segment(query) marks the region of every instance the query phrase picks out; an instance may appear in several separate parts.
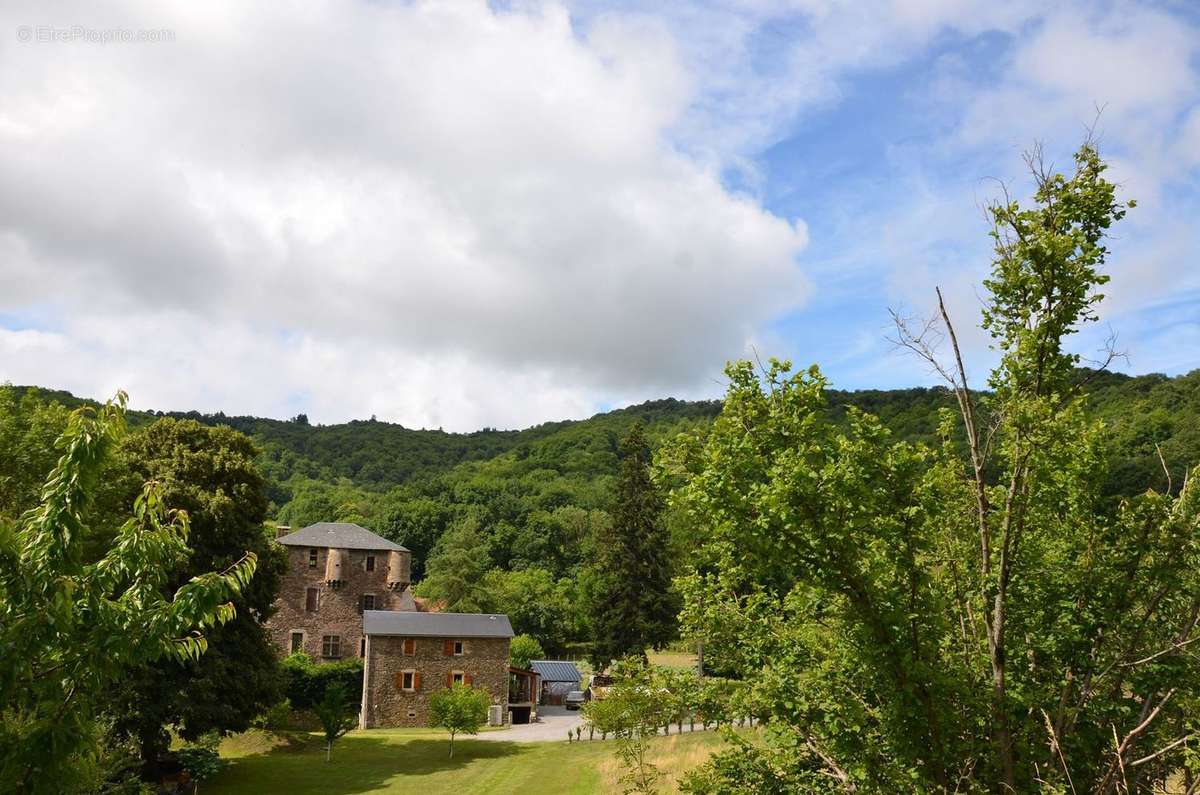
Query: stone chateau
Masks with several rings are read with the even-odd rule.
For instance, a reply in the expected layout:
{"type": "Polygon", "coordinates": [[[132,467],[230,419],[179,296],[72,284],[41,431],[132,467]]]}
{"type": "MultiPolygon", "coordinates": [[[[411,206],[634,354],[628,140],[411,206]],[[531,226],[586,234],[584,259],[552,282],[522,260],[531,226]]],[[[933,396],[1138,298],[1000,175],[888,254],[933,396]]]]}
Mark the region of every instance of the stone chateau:
{"type": "Polygon", "coordinates": [[[457,682],[483,687],[493,696],[493,720],[507,723],[510,679],[509,646],[513,633],[507,616],[426,612],[411,593],[411,551],[355,524],[321,522],[294,532],[283,526],[276,541],[287,549],[288,562],[275,612],[266,626],[282,655],[303,651],[314,660],[328,662],[355,656],[364,658],[364,692],[360,723],[364,727],[424,726],[428,719],[428,700],[431,693],[457,682]]]}

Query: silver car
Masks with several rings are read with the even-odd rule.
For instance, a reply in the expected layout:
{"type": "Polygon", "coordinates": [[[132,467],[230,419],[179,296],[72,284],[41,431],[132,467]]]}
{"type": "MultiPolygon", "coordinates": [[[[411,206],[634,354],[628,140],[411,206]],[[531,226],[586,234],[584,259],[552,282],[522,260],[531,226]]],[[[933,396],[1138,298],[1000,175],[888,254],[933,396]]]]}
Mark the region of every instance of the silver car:
{"type": "Polygon", "coordinates": [[[564,699],[564,705],[567,710],[579,710],[586,700],[586,696],[584,692],[579,690],[574,690],[567,693],[564,699]]]}

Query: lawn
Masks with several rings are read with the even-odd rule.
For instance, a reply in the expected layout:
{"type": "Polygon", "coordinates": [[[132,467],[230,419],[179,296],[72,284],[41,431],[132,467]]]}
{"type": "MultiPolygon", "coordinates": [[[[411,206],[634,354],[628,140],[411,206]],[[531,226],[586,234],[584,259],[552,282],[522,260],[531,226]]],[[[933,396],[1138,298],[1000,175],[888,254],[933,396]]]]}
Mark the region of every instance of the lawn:
{"type": "MultiPolygon", "coordinates": [[[[422,795],[445,793],[604,793],[620,791],[614,743],[598,741],[568,744],[564,742],[522,744],[461,739],[456,741],[454,757],[449,759],[446,734],[432,730],[373,730],[352,732],[334,745],[332,762],[326,763],[319,735],[295,735],[287,740],[255,731],[225,741],[221,755],[232,760],[230,767],[202,787],[206,793],[247,793],[282,792],[288,795],[382,792],[418,792],[422,795]]],[[[719,735],[710,732],[654,738],[652,760],[663,772],[662,791],[674,791],[678,775],[702,763],[722,743],[719,735]]]]}

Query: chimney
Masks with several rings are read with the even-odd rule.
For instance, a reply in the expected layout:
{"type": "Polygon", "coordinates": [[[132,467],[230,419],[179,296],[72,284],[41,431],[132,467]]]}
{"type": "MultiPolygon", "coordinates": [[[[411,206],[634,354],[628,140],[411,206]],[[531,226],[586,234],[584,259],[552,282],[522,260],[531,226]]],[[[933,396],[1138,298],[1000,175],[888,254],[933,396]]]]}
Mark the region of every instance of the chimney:
{"type": "Polygon", "coordinates": [[[276,533],[275,538],[278,539],[283,537],[291,533],[293,531],[289,525],[278,525],[276,528],[276,533]]]}

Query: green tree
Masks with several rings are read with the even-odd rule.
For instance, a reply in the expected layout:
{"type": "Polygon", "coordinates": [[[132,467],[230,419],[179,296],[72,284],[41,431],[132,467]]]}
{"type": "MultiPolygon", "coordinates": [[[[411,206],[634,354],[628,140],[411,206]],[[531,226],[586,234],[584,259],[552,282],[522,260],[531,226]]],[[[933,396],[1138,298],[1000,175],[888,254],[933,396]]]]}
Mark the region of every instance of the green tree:
{"type": "Polygon", "coordinates": [[[438,543],[428,565],[425,578],[415,589],[420,596],[442,603],[442,608],[448,612],[483,612],[490,599],[483,585],[484,576],[491,566],[488,540],[480,532],[478,519],[471,515],[446,533],[438,543]]]}
{"type": "Polygon", "coordinates": [[[560,650],[567,640],[572,611],[571,583],[567,580],[556,581],[550,571],[540,568],[529,568],[510,572],[494,569],[485,575],[482,585],[487,595],[487,611],[507,614],[516,633],[531,635],[544,647],[553,650],[560,650]]]}
{"type": "Polygon", "coordinates": [[[0,385],[0,519],[16,520],[25,510],[38,503],[40,490],[57,459],[55,441],[66,426],[69,412],[61,404],[44,402],[34,390],[20,394],[11,385],[0,385]]]}
{"type": "Polygon", "coordinates": [[[1200,663],[1186,651],[1197,636],[1200,492],[1193,477],[1177,496],[1151,492],[1113,505],[1105,499],[1105,429],[1085,416],[1079,359],[1064,347],[1065,338],[1096,318],[1107,228],[1126,213],[1091,143],[1079,149],[1071,175],[1049,174],[1034,154],[1035,206],[1028,210],[1006,200],[991,207],[996,254],[982,322],[1002,354],[987,396],[969,390],[954,328],[942,307],[938,325],[899,323],[899,338],[945,375],[959,412],[943,411],[934,449],[896,442],[878,419],[851,407],[841,420],[831,417],[819,371],[793,374],[787,364],[773,361],[761,377],[748,362],[731,366],[725,407],[708,435],[680,440],[669,457],[683,483],[672,498],[708,536],[683,584],[685,635],[709,640],[704,647],[749,683],[748,704],[766,719],[765,741],[717,757],[701,775],[705,791],[741,791],[769,779],[771,791],[1147,791],[1193,760],[1184,749],[1196,726],[1200,663]],[[930,330],[949,342],[949,364],[944,364],[930,330]]]}
{"type": "Polygon", "coordinates": [[[449,757],[453,756],[454,739],[458,733],[477,734],[479,729],[487,720],[491,699],[489,693],[484,689],[456,683],[452,687],[436,691],[430,698],[429,703],[431,725],[446,729],[450,736],[449,757]]]}
{"type": "Polygon", "coordinates": [[[614,659],[631,654],[644,656],[646,647],[661,648],[674,634],[676,605],[670,589],[672,574],[669,561],[670,538],[662,520],[663,500],[651,478],[649,450],[641,423],[636,423],[620,446],[622,456],[612,512],[612,522],[596,543],[594,564],[590,573],[589,609],[594,642],[592,657],[595,666],[601,670],[614,659]]]}
{"type": "Polygon", "coordinates": [[[57,792],[72,789],[79,772],[93,766],[101,738],[95,717],[106,692],[139,666],[161,659],[196,659],[208,646],[200,630],[228,622],[236,615],[234,605],[227,600],[246,587],[255,571],[256,559],[251,551],[219,572],[201,572],[168,597],[162,593],[167,573],[187,555],[187,514],[166,508],[158,484],[149,483],[135,501],[133,517],[124,523],[103,558],[87,563],[81,545],[88,532],[83,516],[97,478],[124,430],[124,394],[113,403],[74,411],[56,445],[59,457],[44,486],[38,506],[24,514],[17,526],[0,521],[0,645],[5,663],[0,667],[0,791],[57,792]]]}
{"type": "Polygon", "coordinates": [[[272,613],[285,562],[281,552],[270,543],[263,524],[267,506],[264,483],[254,463],[258,452],[247,437],[225,426],[207,427],[193,420],[162,419],[124,439],[120,449],[131,482],[156,481],[166,507],[186,512],[190,520],[190,556],[165,572],[164,593],[171,593],[202,571],[223,569],[249,550],[259,561],[255,577],[234,599],[237,617],[209,633],[208,651],[202,658],[175,662],[164,661],[130,672],[113,692],[112,710],[118,727],[138,740],[148,777],[155,779],[157,763],[169,748],[168,728],[174,728],[184,739],[193,741],[210,732],[224,733],[245,731],[259,714],[282,698],[282,683],[275,649],[262,624],[272,613]]]}
{"type": "Polygon", "coordinates": [[[662,773],[648,759],[648,737],[656,735],[659,728],[667,725],[675,715],[674,700],[664,686],[662,675],[646,664],[641,657],[635,656],[618,662],[614,667],[614,683],[604,699],[590,701],[583,708],[584,719],[599,732],[613,735],[617,742],[617,755],[625,767],[621,779],[625,793],[652,793],[657,791],[656,785],[662,773]]]}
{"type": "Polygon", "coordinates": [[[332,747],[335,741],[357,726],[357,705],[352,703],[352,697],[340,682],[334,682],[327,687],[321,701],[313,705],[313,711],[322,727],[326,744],[326,762],[330,761],[332,747]]]}
{"type": "Polygon", "coordinates": [[[544,659],[545,653],[540,643],[530,635],[519,634],[512,639],[510,647],[510,664],[516,668],[529,669],[530,661],[544,659]]]}

